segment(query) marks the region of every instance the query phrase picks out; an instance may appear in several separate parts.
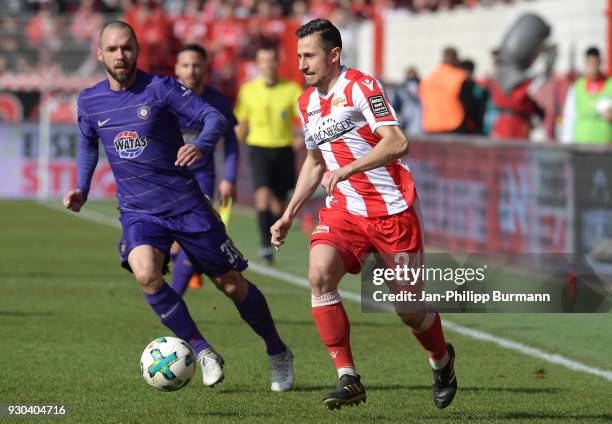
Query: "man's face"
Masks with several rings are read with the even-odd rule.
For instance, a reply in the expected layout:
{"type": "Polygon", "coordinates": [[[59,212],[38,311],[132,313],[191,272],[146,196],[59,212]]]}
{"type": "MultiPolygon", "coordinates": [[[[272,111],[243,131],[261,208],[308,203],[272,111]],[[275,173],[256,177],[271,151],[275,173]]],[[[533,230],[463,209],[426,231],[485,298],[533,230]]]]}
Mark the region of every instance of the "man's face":
{"type": "Polygon", "coordinates": [[[98,60],[105,65],[107,71],[113,79],[120,83],[127,81],[133,76],[136,71],[137,58],[139,53],[138,45],[136,41],[131,35],[130,30],[119,28],[107,28],[103,33],[100,42],[100,46],[97,53],[98,60]]]}
{"type": "Polygon", "coordinates": [[[188,50],[180,53],[177,58],[177,62],[175,68],[175,73],[180,82],[192,90],[199,88],[202,83],[205,76],[206,63],[203,57],[197,52],[188,50]]]}
{"type": "Polygon", "coordinates": [[[586,57],[585,68],[584,74],[586,78],[591,79],[596,79],[600,75],[600,71],[601,61],[597,56],[591,55],[586,57]]]}
{"type": "Polygon", "coordinates": [[[256,54],[256,63],[259,70],[261,74],[264,78],[273,78],[277,76],[278,62],[277,54],[275,50],[259,49],[256,54]]]}
{"type": "Polygon", "coordinates": [[[329,79],[329,75],[333,68],[332,66],[334,62],[339,61],[339,48],[333,48],[330,52],[326,52],[323,47],[318,32],[299,39],[297,45],[297,51],[300,71],[304,74],[306,84],[309,86],[318,86],[329,79]]]}

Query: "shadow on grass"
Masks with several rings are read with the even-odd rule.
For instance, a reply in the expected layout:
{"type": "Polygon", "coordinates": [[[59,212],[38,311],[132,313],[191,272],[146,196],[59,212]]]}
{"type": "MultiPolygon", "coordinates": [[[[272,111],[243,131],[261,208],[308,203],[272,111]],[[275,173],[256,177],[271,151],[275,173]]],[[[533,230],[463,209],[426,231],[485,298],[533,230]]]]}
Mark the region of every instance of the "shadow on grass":
{"type": "MultiPolygon", "coordinates": [[[[494,420],[515,420],[523,422],[526,421],[538,421],[546,419],[551,420],[569,421],[574,420],[578,422],[585,420],[601,420],[604,422],[608,422],[612,421],[612,415],[603,413],[601,414],[594,414],[590,413],[580,414],[546,413],[537,413],[520,411],[505,413],[489,413],[477,414],[471,413],[467,414],[453,411],[448,411],[444,417],[444,421],[454,421],[458,422],[479,421],[490,422],[494,420]]],[[[430,420],[439,422],[441,418],[440,414],[420,417],[421,420],[428,421],[430,420]]]]}
{"type": "Polygon", "coordinates": [[[201,417],[208,416],[206,417],[230,418],[234,418],[241,417],[245,418],[260,417],[273,417],[273,413],[260,413],[251,411],[247,413],[242,412],[226,411],[203,411],[201,412],[190,412],[188,415],[196,417],[201,417]]]}
{"type": "MultiPolygon", "coordinates": [[[[543,388],[523,387],[509,387],[505,388],[501,387],[463,387],[459,386],[458,392],[498,392],[524,394],[534,394],[538,393],[549,394],[556,394],[566,390],[552,387],[543,388]]],[[[400,384],[384,385],[375,385],[366,384],[366,389],[369,391],[383,391],[406,390],[423,390],[430,391],[433,389],[428,385],[404,385],[400,384]]],[[[293,390],[297,392],[307,392],[331,390],[332,386],[298,386],[293,390]]]]}
{"type": "Polygon", "coordinates": [[[12,316],[17,317],[37,317],[50,316],[54,314],[53,312],[49,311],[30,312],[20,311],[14,311],[0,310],[0,316],[4,316],[8,317],[12,316]]]}

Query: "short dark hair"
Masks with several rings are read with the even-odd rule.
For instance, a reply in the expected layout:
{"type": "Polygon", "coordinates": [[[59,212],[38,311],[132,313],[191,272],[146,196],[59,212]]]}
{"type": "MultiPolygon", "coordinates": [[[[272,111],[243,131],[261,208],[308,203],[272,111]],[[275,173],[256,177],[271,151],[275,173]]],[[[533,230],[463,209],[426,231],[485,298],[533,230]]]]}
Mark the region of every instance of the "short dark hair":
{"type": "Polygon", "coordinates": [[[472,73],[475,71],[475,63],[471,60],[467,59],[460,62],[459,67],[464,70],[469,72],[472,73]]]}
{"type": "Polygon", "coordinates": [[[596,47],[592,46],[586,50],[586,54],[585,55],[586,57],[593,56],[599,59],[601,57],[599,49],[596,47]]]}
{"type": "Polygon", "coordinates": [[[312,34],[319,33],[324,50],[328,51],[328,52],[337,47],[342,48],[342,42],[339,30],[335,27],[331,21],[319,18],[310,21],[300,27],[296,32],[298,39],[304,38],[312,34]]]}
{"type": "Polygon", "coordinates": [[[107,28],[118,29],[125,29],[129,31],[131,36],[137,44],[138,42],[134,29],[126,22],[117,20],[113,20],[108,22],[103,25],[101,29],[99,35],[100,40],[104,32],[107,28]]]}
{"type": "Polygon", "coordinates": [[[178,49],[177,55],[183,52],[189,51],[194,52],[200,55],[205,62],[207,59],[207,53],[205,49],[201,46],[195,43],[192,43],[184,45],[178,49]]]}
{"type": "Polygon", "coordinates": [[[268,39],[264,39],[258,44],[256,48],[256,52],[261,50],[274,52],[276,58],[280,57],[279,56],[279,53],[278,44],[272,40],[268,39]]]}

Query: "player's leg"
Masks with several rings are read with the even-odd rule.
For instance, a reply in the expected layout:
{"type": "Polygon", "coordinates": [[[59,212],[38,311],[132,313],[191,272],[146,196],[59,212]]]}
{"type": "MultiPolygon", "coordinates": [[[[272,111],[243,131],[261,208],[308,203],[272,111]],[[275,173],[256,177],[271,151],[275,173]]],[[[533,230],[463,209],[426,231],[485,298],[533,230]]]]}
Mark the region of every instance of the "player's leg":
{"type": "Polygon", "coordinates": [[[130,267],[137,281],[143,290],[145,298],[159,317],[162,323],[178,337],[189,342],[197,355],[207,349],[211,349],[210,345],[201,334],[192,318],[184,301],[163,279],[162,270],[165,260],[165,253],[149,245],[140,245],[131,249],[127,259],[130,267]]]}
{"type": "MultiPolygon", "coordinates": [[[[168,231],[155,220],[135,214],[122,214],[121,219],[123,230],[123,234],[119,249],[123,267],[133,272],[136,279],[143,289],[145,297],[164,325],[174,332],[176,336],[189,342],[199,358],[214,351],[208,342],[201,334],[192,318],[184,301],[163,279],[163,274],[167,268],[172,238],[168,231]]],[[[211,386],[221,381],[223,377],[222,364],[218,364],[210,373],[203,369],[205,384],[211,386]]]]}
{"type": "Polygon", "coordinates": [[[271,180],[271,173],[268,162],[271,149],[254,146],[249,146],[249,159],[251,170],[252,181],[254,192],[254,204],[257,215],[258,226],[260,235],[260,251],[259,256],[267,262],[271,263],[273,259],[273,250],[270,240],[270,228],[274,222],[274,217],[271,211],[271,201],[273,194],[270,188],[271,180]]]}
{"type": "Polygon", "coordinates": [[[267,302],[264,296],[256,285],[246,279],[240,271],[232,270],[220,276],[210,278],[221,291],[233,301],[241,317],[252,329],[256,334],[260,336],[265,344],[267,355],[269,356],[272,374],[271,391],[285,391],[293,388],[294,380],[292,353],[283,342],[278,333],[267,302]]]}
{"type": "Polygon", "coordinates": [[[287,203],[288,194],[295,186],[296,182],[295,161],[293,147],[282,148],[274,149],[274,153],[271,158],[271,162],[267,168],[274,171],[274,178],[271,178],[270,187],[272,191],[272,195],[270,207],[273,217],[273,222],[276,222],[281,217],[285,210],[287,203]]]}
{"type": "MultiPolygon", "coordinates": [[[[222,223],[208,207],[192,211],[186,220],[190,221],[190,225],[198,230],[193,233],[183,231],[174,233],[197,271],[208,275],[216,286],[227,296],[232,299],[240,315],[263,340],[272,363],[280,354],[291,367],[291,353],[279,337],[267,303],[263,295],[254,284],[245,279],[241,272],[247,268],[247,263],[228,236],[222,223]],[[206,232],[201,231],[206,225],[210,227],[206,232]]],[[[288,390],[292,385],[292,371],[290,384],[277,384],[272,386],[272,390],[288,390]]]]}
{"type": "Polygon", "coordinates": [[[180,247],[175,241],[172,246],[171,257],[174,264],[172,271],[172,288],[176,291],[179,296],[183,296],[193,276],[198,274],[194,274],[194,269],[189,259],[184,251],[180,247]]]}
{"type": "Polygon", "coordinates": [[[259,256],[269,264],[273,262],[273,249],[270,240],[270,228],[274,222],[274,216],[271,209],[271,203],[273,195],[271,189],[267,186],[261,186],[256,189],[254,196],[257,219],[260,236],[260,247],[259,256]]]}
{"type": "MultiPolygon", "coordinates": [[[[410,328],[412,333],[428,354],[434,377],[433,395],[435,405],[440,408],[448,406],[452,401],[456,392],[456,379],[454,375],[454,350],[452,345],[446,343],[440,317],[438,313],[425,305],[414,307],[403,308],[396,305],[397,312],[402,322],[410,328]]],[[[423,240],[421,223],[417,200],[412,207],[402,213],[372,221],[372,242],[376,251],[383,255],[393,268],[396,264],[389,254],[395,254],[399,252],[407,254],[411,267],[418,268],[423,264],[423,240]]],[[[423,281],[418,281],[414,287],[422,287],[423,281]]]]}
{"type": "Polygon", "coordinates": [[[336,389],[324,397],[324,403],[331,409],[339,408],[344,405],[358,404],[366,399],[366,392],[355,369],[350,343],[350,323],[337,289],[342,276],[346,273],[345,260],[337,247],[320,242],[311,247],[309,266],[309,279],[311,290],[312,315],[321,339],[325,345],[336,367],[339,379],[336,389]]]}

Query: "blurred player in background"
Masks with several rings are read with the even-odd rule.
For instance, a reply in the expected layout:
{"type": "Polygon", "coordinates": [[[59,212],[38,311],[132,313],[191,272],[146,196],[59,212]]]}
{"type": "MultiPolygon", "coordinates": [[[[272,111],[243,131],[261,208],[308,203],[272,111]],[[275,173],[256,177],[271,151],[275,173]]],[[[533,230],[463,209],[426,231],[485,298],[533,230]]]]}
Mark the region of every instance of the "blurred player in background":
{"type": "Polygon", "coordinates": [[[295,171],[293,145],[295,139],[293,129],[297,116],[295,105],[302,90],[300,86],[292,81],[281,79],[278,74],[278,51],[273,46],[261,46],[256,53],[256,63],[262,75],[240,87],[235,112],[239,122],[238,131],[239,141],[249,144],[249,157],[252,175],[252,181],[255,192],[255,206],[261,238],[260,257],[270,264],[273,260],[273,249],[270,243],[270,227],[284,211],[288,194],[295,184],[295,171]]]}
{"type": "MultiPolygon", "coordinates": [[[[349,321],[336,288],[345,273],[358,273],[368,253],[394,254],[401,252],[423,255],[422,233],[414,184],[407,166],[401,159],[408,151],[408,142],[380,85],[375,79],[356,70],[343,67],[340,62],[342,43],[339,31],[330,21],[316,18],[297,30],[299,66],[309,87],[299,98],[298,105],[308,152],[293,195],[283,216],[271,228],[271,242],[278,247],[282,245],[297,213],[320,183],[328,192],[327,207],[320,210],[319,223],[312,235],[310,245],[309,278],[312,295],[312,312],[319,334],[335,364],[339,379],[336,389],[324,398],[324,403],[332,409],[366,400],[366,392],[357,373],[351,351],[349,321]]],[[[457,384],[454,372],[454,350],[450,344],[446,344],[439,315],[434,312],[399,313],[401,320],[412,329],[413,334],[428,352],[434,376],[433,392],[435,405],[439,408],[448,407],[456,392],[457,384]]]]}
{"type": "Polygon", "coordinates": [[[612,79],[605,76],[601,69],[601,58],[599,50],[595,46],[586,50],[584,75],[576,81],[575,85],[569,90],[566,99],[563,116],[563,124],[562,141],[583,144],[612,144],[612,79]]]}
{"type": "MultiPolygon", "coordinates": [[[[224,95],[214,88],[204,84],[207,68],[207,55],[205,50],[197,44],[188,44],[179,49],[175,70],[176,75],[180,82],[196,94],[200,96],[222,113],[230,124],[223,135],[224,145],[224,174],[218,186],[221,208],[229,208],[235,196],[235,189],[239,157],[238,143],[234,129],[237,121],[233,113],[231,103],[224,95]]],[[[179,295],[183,295],[188,285],[195,289],[201,288],[201,276],[194,269],[185,252],[175,243],[172,247],[172,256],[174,263],[172,274],[172,287],[179,295]]],[[[199,185],[202,192],[209,200],[213,199],[215,188],[215,171],[214,154],[210,153],[189,168],[199,185]]],[[[190,142],[198,136],[200,129],[196,126],[188,127],[185,119],[181,119],[181,125],[185,142],[190,142]]]]}
{"type": "Polygon", "coordinates": [[[292,354],[279,337],[265,299],[257,287],[245,279],[241,273],[248,264],[226,233],[224,225],[201,192],[192,174],[187,168],[213,152],[215,144],[226,131],[228,123],[221,113],[202,98],[170,77],[161,77],[136,69],[139,48],[134,30],[122,21],[111,21],[101,29],[98,58],[105,66],[107,79],[81,93],[78,100],[78,122],[81,133],[77,157],[77,188],[68,192],[63,201],[66,208],[78,212],[86,202],[92,178],[98,159],[98,142],[102,142],[117,184],[117,195],[123,232],[119,248],[122,266],[131,271],[142,288],[146,299],[165,326],[192,346],[202,367],[204,385],[213,386],[223,380],[223,360],[198,330],[183,300],[163,279],[169,258],[171,243],[175,240],[180,243],[197,272],[207,274],[219,289],[233,301],[241,316],[264,341],[272,368],[272,391],[289,390],[293,384],[292,354]],[[203,128],[191,144],[184,144],[178,116],[186,126],[203,128]]]}

